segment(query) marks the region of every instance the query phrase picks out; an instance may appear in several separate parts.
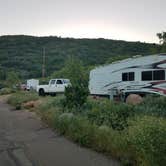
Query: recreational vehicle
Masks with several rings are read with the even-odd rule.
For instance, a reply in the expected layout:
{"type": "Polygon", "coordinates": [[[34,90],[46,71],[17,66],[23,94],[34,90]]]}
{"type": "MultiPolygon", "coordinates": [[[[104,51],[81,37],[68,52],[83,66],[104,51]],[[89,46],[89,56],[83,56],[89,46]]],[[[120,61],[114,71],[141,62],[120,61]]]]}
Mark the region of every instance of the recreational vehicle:
{"type": "Polygon", "coordinates": [[[29,79],[28,81],[27,79],[27,84],[26,89],[29,90],[36,90],[36,89],[39,84],[39,80],[35,79],[29,79]]]}
{"type": "Polygon", "coordinates": [[[131,94],[138,94],[142,96],[146,95],[147,94],[157,94],[161,95],[166,96],[166,53],[164,54],[160,54],[145,56],[136,56],[132,58],[129,58],[124,60],[118,61],[108,65],[98,67],[90,71],[89,89],[91,94],[91,95],[110,96],[108,97],[113,98],[116,96],[120,96],[125,100],[128,95],[131,94]]]}

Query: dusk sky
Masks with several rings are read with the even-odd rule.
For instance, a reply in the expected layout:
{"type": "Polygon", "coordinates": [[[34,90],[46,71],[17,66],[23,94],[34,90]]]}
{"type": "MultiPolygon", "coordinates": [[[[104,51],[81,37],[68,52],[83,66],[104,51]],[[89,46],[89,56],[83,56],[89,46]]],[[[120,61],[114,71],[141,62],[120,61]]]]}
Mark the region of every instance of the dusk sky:
{"type": "Polygon", "coordinates": [[[65,37],[84,38],[100,38],[117,39],[131,41],[154,42],[158,43],[158,39],[155,34],[158,32],[166,31],[166,0],[0,0],[0,35],[11,35],[20,34],[40,36],[50,36],[48,35],[65,37]]]}

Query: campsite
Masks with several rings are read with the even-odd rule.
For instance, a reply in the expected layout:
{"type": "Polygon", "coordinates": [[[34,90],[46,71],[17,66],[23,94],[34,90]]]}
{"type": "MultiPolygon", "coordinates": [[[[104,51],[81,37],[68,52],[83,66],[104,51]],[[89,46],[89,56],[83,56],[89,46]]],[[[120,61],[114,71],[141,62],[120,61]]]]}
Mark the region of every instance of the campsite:
{"type": "MultiPolygon", "coordinates": [[[[39,91],[29,91],[13,89],[14,90],[6,93],[10,95],[7,97],[6,102],[13,106],[15,110],[22,111],[28,110],[35,113],[46,124],[56,132],[74,142],[81,147],[86,147],[98,152],[103,153],[113,158],[109,162],[116,162],[117,161],[125,165],[156,165],[158,164],[163,165],[165,162],[165,145],[166,123],[165,119],[166,115],[165,107],[166,99],[162,93],[157,94],[146,91],[147,96],[141,96],[144,98],[138,101],[136,98],[130,99],[131,101],[127,102],[120,100],[113,100],[112,98],[105,96],[90,94],[88,89],[89,83],[84,68],[78,60],[70,59],[64,70],[68,76],[64,78],[70,78],[71,84],[65,88],[64,94],[55,93],[56,95],[47,96],[38,94],[39,91]]],[[[166,58],[164,54],[158,55],[164,58],[166,58]]],[[[146,65],[149,67],[148,70],[152,70],[150,65],[146,65]]],[[[47,85],[39,85],[39,87],[44,87],[47,85]]],[[[141,95],[143,91],[139,91],[141,95]]],[[[164,81],[160,80],[163,84],[164,81]]],[[[99,67],[101,70],[103,67],[99,67]]],[[[157,70],[161,72],[161,69],[157,70]]],[[[148,56],[144,58],[150,57],[148,56]]],[[[122,75],[121,79],[123,79],[122,75]]]]}
{"type": "Polygon", "coordinates": [[[46,0],[13,0],[0,1],[0,119],[0,166],[166,166],[166,28],[165,21],[166,15],[166,0],[101,0],[83,0],[46,0]]]}

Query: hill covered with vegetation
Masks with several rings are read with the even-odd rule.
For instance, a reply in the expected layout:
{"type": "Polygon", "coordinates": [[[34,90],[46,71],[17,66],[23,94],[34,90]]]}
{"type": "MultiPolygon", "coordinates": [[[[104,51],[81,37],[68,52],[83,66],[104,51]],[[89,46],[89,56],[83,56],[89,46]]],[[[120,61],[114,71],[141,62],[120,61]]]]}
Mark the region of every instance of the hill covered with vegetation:
{"type": "Polygon", "coordinates": [[[38,37],[30,36],[18,35],[16,36],[1,36],[0,39],[0,79],[4,79],[7,71],[8,72],[12,70],[18,72],[21,78],[41,77],[42,60],[43,52],[43,48],[45,48],[46,60],[46,70],[47,76],[52,74],[54,72],[59,70],[63,68],[65,60],[69,57],[72,56],[76,57],[82,61],[85,66],[91,66],[98,65],[111,62],[112,61],[118,59],[122,57],[126,57],[140,54],[143,55],[147,55],[155,53],[158,53],[162,51],[162,47],[160,45],[137,42],[128,42],[124,41],[101,39],[103,38],[97,39],[75,39],[71,38],[51,37],[53,36],[47,37],[38,37]]]}

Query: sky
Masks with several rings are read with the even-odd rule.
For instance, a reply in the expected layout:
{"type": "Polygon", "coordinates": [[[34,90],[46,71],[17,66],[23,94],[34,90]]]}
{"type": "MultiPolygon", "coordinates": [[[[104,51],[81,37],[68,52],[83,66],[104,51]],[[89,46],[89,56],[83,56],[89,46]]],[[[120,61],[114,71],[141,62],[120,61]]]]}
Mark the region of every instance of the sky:
{"type": "Polygon", "coordinates": [[[133,41],[138,41],[154,43],[159,43],[157,36],[156,38],[156,33],[166,31],[166,0],[0,0],[0,35],[15,35],[19,34],[41,36],[59,36],[63,37],[86,38],[102,38],[122,40],[133,41]]]}

